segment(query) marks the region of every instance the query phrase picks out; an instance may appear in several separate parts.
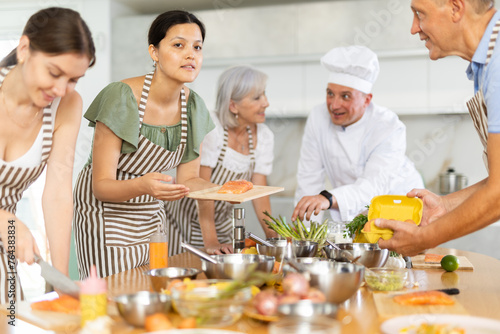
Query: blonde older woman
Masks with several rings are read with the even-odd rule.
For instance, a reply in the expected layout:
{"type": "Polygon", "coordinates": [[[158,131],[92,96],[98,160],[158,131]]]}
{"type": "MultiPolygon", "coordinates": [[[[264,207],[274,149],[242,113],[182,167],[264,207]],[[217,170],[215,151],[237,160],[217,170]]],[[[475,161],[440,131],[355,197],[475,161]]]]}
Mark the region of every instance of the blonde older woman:
{"type": "MultiPolygon", "coordinates": [[[[265,92],[267,75],[249,66],[236,66],[226,69],[219,78],[215,113],[212,115],[216,128],[204,138],[201,159],[200,177],[218,184],[237,179],[244,179],[252,182],[256,185],[267,185],[267,175],[271,174],[273,158],[274,136],[270,129],[265,125],[265,111],[269,105],[265,92]]],[[[227,202],[198,201],[199,211],[195,201],[186,197],[179,201],[166,203],[169,227],[169,254],[174,255],[181,251],[179,243],[183,240],[197,247],[203,247],[211,254],[232,253],[232,226],[231,217],[233,205],[227,202]]],[[[267,237],[276,236],[274,232],[268,229],[264,221],[264,211],[271,212],[269,196],[253,200],[254,209],[267,237]]]]}

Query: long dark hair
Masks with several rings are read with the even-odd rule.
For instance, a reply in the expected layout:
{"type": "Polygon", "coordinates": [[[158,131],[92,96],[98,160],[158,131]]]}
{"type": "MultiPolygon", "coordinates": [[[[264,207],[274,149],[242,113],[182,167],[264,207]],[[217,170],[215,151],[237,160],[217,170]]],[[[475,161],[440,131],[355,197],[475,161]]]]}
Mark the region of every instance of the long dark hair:
{"type": "Polygon", "coordinates": [[[194,23],[198,25],[200,29],[202,36],[202,42],[205,38],[205,28],[202,22],[193,14],[185,11],[179,10],[172,10],[161,14],[153,21],[150,27],[148,35],[148,45],[152,45],[157,47],[162,39],[164,39],[168,29],[177,24],[194,23]]]}
{"type": "MultiPolygon", "coordinates": [[[[51,7],[39,11],[32,15],[26,24],[22,34],[28,36],[30,43],[30,49],[53,55],[58,55],[68,53],[85,54],[90,60],[89,68],[95,64],[95,49],[90,30],[78,12],[70,9],[57,7],[51,7]]],[[[0,63],[0,67],[3,67],[17,64],[17,48],[14,48],[0,63]]]]}

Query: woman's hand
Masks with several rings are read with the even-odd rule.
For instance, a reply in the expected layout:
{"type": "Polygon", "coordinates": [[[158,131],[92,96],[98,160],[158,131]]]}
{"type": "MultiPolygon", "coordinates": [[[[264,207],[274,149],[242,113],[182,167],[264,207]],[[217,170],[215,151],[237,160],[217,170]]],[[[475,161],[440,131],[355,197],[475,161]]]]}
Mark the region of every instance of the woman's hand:
{"type": "Polygon", "coordinates": [[[40,253],[35,240],[27,226],[16,217],[12,217],[5,220],[2,216],[2,220],[0,223],[0,236],[6,253],[14,252],[14,255],[18,261],[30,264],[34,264],[34,254],[40,255],[40,253]],[[9,220],[15,220],[13,224],[9,223],[9,220]],[[13,245],[12,242],[16,242],[13,245]]]}
{"type": "Polygon", "coordinates": [[[447,213],[447,209],[446,208],[442,197],[431,192],[425,189],[413,189],[406,195],[409,197],[416,197],[422,199],[424,207],[421,221],[420,225],[423,226],[427,225],[447,213]]]}
{"type": "Polygon", "coordinates": [[[189,194],[189,188],[181,184],[174,184],[166,183],[172,180],[171,176],[160,173],[148,173],[141,177],[142,185],[144,192],[152,196],[157,199],[165,201],[174,201],[182,198],[189,194]]]}
{"type": "Polygon", "coordinates": [[[225,244],[213,243],[215,244],[210,244],[205,246],[205,249],[208,254],[213,255],[231,254],[234,252],[232,244],[225,244]]]}

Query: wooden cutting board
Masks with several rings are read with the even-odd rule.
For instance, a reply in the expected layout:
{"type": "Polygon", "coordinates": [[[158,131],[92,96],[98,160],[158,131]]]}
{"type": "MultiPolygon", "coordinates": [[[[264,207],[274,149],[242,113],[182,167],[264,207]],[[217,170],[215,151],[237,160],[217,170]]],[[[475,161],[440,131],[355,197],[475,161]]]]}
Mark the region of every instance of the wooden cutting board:
{"type": "MultiPolygon", "coordinates": [[[[424,254],[420,254],[411,258],[413,269],[441,269],[441,267],[440,263],[425,263],[424,260],[425,256],[424,254]]],[[[471,262],[464,256],[457,256],[458,259],[460,264],[459,263],[459,268],[456,270],[473,270],[474,268],[471,262]]]]}
{"type": "Polygon", "coordinates": [[[252,189],[244,193],[240,194],[221,194],[216,192],[223,186],[219,186],[202,190],[192,192],[187,195],[188,199],[189,198],[204,200],[213,200],[226,201],[234,203],[240,203],[266,196],[279,192],[283,191],[285,187],[280,187],[262,186],[254,185],[252,189]]]}
{"type": "MultiPolygon", "coordinates": [[[[50,330],[63,333],[70,333],[77,332],[81,325],[81,317],[78,315],[69,314],[58,312],[46,311],[32,310],[29,301],[16,302],[16,319],[18,319],[39,327],[46,330],[50,330]]],[[[114,317],[118,318],[119,315],[115,304],[108,304],[108,315],[113,318],[114,317]]],[[[9,314],[7,310],[8,304],[4,304],[0,306],[0,313],[9,314]]]]}
{"type": "Polygon", "coordinates": [[[393,297],[398,294],[412,292],[410,291],[406,291],[404,292],[395,292],[391,293],[385,292],[373,292],[373,297],[379,316],[385,319],[400,316],[416,314],[426,314],[430,313],[434,314],[438,313],[453,314],[468,314],[464,307],[455,299],[455,305],[401,305],[393,301],[393,297]]]}

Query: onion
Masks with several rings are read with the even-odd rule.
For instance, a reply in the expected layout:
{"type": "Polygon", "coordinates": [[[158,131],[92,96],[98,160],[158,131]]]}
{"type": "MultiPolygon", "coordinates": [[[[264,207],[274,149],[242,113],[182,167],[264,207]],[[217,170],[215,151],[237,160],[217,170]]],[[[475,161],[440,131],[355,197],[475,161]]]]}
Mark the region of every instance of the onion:
{"type": "Polygon", "coordinates": [[[265,290],[260,292],[254,297],[253,304],[258,313],[264,315],[272,315],[276,314],[277,309],[278,305],[278,299],[274,292],[269,290],[265,290]]]}
{"type": "Polygon", "coordinates": [[[298,273],[292,273],[287,274],[284,278],[282,282],[282,287],[285,294],[295,295],[301,298],[307,295],[310,286],[308,280],[302,275],[298,273]]]}
{"type": "Polygon", "coordinates": [[[280,296],[279,301],[279,305],[284,304],[292,304],[297,302],[301,299],[298,296],[294,295],[292,295],[284,294],[280,296]]]}
{"type": "Polygon", "coordinates": [[[306,299],[310,300],[314,303],[321,303],[326,302],[326,297],[323,292],[316,288],[312,287],[311,287],[308,292],[306,296],[303,298],[306,299]]]}

